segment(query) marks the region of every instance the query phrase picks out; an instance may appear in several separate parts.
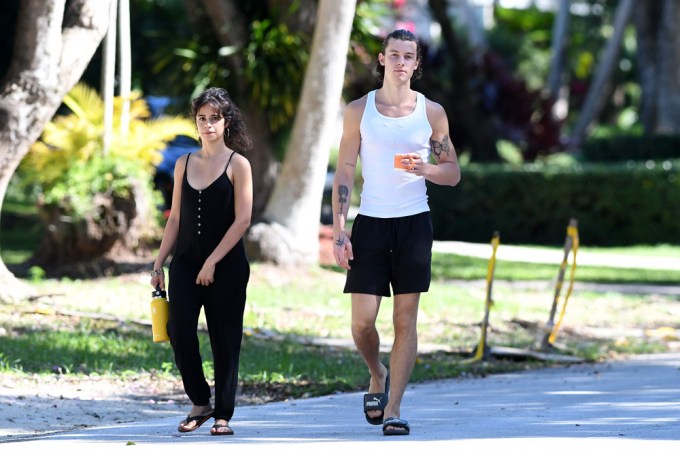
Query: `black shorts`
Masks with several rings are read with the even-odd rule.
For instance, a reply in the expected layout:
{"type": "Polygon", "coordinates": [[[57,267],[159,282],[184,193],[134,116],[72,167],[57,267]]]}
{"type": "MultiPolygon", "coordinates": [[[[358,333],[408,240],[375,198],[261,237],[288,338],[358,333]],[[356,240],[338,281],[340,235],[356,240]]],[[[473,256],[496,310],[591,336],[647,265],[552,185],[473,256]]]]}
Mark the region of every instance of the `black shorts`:
{"type": "Polygon", "coordinates": [[[359,214],[354,221],[351,236],[354,260],[348,261],[352,269],[348,270],[344,293],[358,293],[390,297],[390,284],[395,295],[428,292],[430,284],[433,230],[429,211],[411,216],[395,218],[380,218],[370,217],[359,214]]]}

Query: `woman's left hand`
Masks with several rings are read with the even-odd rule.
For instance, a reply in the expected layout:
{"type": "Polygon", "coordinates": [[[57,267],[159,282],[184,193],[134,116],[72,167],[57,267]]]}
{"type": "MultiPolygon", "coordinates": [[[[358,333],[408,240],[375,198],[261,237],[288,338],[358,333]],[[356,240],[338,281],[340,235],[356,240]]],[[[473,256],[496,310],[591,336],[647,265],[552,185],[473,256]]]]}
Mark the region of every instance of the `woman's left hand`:
{"type": "Polygon", "coordinates": [[[203,266],[197,277],[196,281],[196,285],[207,286],[214,282],[214,277],[215,265],[206,262],[203,266]]]}

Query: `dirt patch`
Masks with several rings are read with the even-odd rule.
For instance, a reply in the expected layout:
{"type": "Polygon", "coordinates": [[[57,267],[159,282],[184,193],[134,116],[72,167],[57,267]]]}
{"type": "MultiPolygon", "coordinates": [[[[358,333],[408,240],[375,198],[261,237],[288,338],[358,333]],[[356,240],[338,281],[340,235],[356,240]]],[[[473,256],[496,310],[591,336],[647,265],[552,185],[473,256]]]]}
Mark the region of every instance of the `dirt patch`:
{"type": "MultiPolygon", "coordinates": [[[[8,373],[0,375],[0,427],[0,442],[47,433],[65,431],[88,427],[133,422],[151,418],[176,417],[178,423],[187,413],[191,404],[184,392],[180,379],[166,376],[160,378],[153,375],[137,375],[122,380],[91,376],[68,377],[63,375],[26,377],[8,373]]],[[[241,392],[237,396],[237,406],[267,403],[271,398],[241,392]]]]}
{"type": "Polygon", "coordinates": [[[40,376],[22,377],[12,374],[1,374],[0,379],[0,386],[3,390],[0,396],[1,416],[0,439],[7,439],[49,432],[64,431],[91,426],[131,422],[146,418],[177,415],[180,419],[188,405],[179,382],[171,379],[158,379],[151,376],[130,378],[124,381],[95,377],[40,376]]]}

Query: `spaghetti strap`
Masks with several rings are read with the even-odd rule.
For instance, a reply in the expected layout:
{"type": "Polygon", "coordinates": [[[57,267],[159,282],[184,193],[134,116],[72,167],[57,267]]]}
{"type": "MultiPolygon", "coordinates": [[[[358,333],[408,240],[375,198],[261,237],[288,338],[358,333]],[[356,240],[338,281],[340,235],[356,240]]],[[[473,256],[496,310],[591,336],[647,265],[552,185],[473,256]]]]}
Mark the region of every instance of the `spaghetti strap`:
{"type": "Polygon", "coordinates": [[[183,178],[188,184],[187,173],[189,159],[192,154],[193,153],[188,153],[187,155],[187,159],[186,159],[184,171],[183,178]]]}
{"type": "Polygon", "coordinates": [[[237,152],[233,151],[229,158],[224,170],[224,172],[225,174],[231,161],[235,153],[237,152]]]}

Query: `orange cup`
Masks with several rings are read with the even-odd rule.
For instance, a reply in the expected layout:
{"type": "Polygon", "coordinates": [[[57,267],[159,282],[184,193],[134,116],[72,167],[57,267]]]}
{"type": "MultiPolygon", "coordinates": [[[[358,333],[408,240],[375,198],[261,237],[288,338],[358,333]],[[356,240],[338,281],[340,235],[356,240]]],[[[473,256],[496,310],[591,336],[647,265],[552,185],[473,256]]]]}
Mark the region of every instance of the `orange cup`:
{"type": "Polygon", "coordinates": [[[394,159],[394,168],[396,169],[405,170],[409,170],[413,169],[414,163],[414,161],[412,157],[407,154],[395,154],[394,159]],[[404,165],[402,162],[403,159],[407,159],[411,162],[408,165],[404,165]]]}

